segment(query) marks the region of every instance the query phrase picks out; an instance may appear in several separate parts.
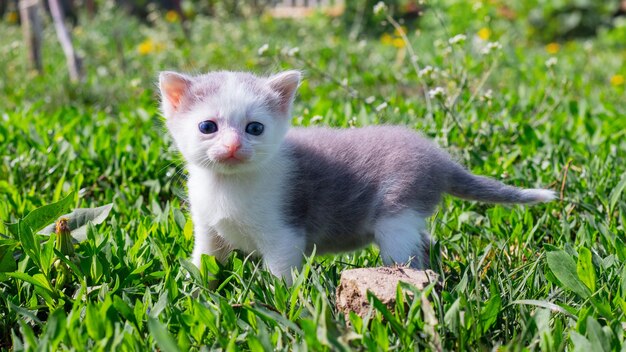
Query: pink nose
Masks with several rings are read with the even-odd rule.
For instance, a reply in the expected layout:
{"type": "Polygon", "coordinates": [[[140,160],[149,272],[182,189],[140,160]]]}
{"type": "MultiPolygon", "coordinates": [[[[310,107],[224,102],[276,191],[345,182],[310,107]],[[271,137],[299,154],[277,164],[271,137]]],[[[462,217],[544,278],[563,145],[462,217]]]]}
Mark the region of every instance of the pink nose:
{"type": "Polygon", "coordinates": [[[225,136],[226,138],[222,141],[223,145],[227,148],[230,154],[233,155],[241,146],[241,142],[239,136],[234,133],[229,135],[225,136]]]}
{"type": "Polygon", "coordinates": [[[226,148],[227,147],[230,154],[234,154],[241,146],[240,142],[238,141],[228,144],[225,144],[226,148]]]}

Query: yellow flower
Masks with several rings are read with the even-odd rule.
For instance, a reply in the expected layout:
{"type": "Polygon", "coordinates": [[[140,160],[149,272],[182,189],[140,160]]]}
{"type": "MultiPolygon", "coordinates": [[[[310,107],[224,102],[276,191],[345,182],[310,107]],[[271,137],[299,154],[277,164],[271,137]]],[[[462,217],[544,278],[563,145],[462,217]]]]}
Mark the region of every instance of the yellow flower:
{"type": "Polygon", "coordinates": [[[620,74],[615,74],[617,75],[613,75],[610,79],[610,82],[612,86],[620,86],[624,84],[625,80],[624,76],[620,74]]]}
{"type": "Polygon", "coordinates": [[[403,48],[405,47],[405,43],[403,39],[398,37],[397,37],[393,39],[392,44],[394,47],[399,48],[403,48]]]}
{"type": "Polygon", "coordinates": [[[146,39],[138,45],[137,50],[138,53],[142,55],[146,55],[151,53],[155,51],[156,47],[152,39],[146,39]]]}
{"type": "Polygon", "coordinates": [[[553,54],[553,55],[559,52],[560,48],[560,45],[557,43],[553,42],[546,45],[545,49],[549,54],[553,54]]]}
{"type": "Polygon", "coordinates": [[[168,12],[167,10],[165,17],[166,21],[173,23],[178,21],[179,20],[179,16],[177,12],[173,10],[169,10],[168,12]]]}
{"type": "Polygon", "coordinates": [[[18,21],[18,16],[17,12],[12,11],[7,13],[6,18],[7,22],[12,23],[17,23],[18,21]]]}
{"type": "Polygon", "coordinates": [[[387,33],[384,33],[381,37],[380,39],[382,44],[387,45],[393,45],[393,37],[387,33]]]}
{"type": "Polygon", "coordinates": [[[490,38],[491,34],[491,31],[487,28],[481,28],[478,32],[477,34],[481,39],[486,41],[490,38]]]}

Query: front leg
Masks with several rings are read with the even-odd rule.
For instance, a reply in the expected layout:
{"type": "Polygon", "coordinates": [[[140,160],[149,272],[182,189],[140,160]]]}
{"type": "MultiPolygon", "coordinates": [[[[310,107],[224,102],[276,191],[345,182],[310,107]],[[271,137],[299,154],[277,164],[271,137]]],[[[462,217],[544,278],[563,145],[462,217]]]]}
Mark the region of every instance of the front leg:
{"type": "Polygon", "coordinates": [[[272,274],[283,279],[288,285],[292,285],[292,277],[291,272],[292,268],[300,269],[302,265],[302,261],[304,257],[304,251],[306,247],[306,242],[304,234],[299,233],[295,231],[283,229],[278,231],[273,232],[268,236],[263,236],[266,240],[259,244],[259,249],[262,255],[264,262],[272,274]]]}
{"type": "Polygon", "coordinates": [[[215,229],[197,225],[195,226],[194,241],[194,246],[192,254],[192,262],[196,267],[200,268],[201,262],[201,255],[203,254],[215,256],[220,263],[224,263],[228,257],[231,249],[215,229]]]}

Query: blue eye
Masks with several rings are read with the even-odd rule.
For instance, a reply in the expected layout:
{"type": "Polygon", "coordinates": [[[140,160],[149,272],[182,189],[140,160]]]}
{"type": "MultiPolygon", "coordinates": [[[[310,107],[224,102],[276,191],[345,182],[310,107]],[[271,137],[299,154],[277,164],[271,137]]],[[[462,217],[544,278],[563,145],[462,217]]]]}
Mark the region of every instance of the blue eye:
{"type": "Polygon", "coordinates": [[[246,127],[245,131],[249,134],[256,136],[258,136],[262,134],[264,130],[264,126],[262,123],[256,122],[250,122],[246,127]]]}
{"type": "Polygon", "coordinates": [[[216,123],[212,121],[208,120],[200,122],[198,126],[201,133],[206,134],[210,134],[214,133],[218,131],[218,127],[216,123]]]}

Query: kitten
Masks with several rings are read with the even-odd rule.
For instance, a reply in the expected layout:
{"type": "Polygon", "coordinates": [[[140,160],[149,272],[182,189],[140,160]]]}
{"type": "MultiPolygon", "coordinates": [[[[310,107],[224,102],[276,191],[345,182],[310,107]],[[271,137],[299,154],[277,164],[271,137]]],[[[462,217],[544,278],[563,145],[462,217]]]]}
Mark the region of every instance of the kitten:
{"type": "Polygon", "coordinates": [[[291,283],[291,268],[300,267],[304,254],[310,254],[315,246],[317,253],[330,253],[354,250],[372,243],[378,245],[384,265],[408,263],[415,268],[426,268],[430,262],[427,253],[430,243],[425,219],[432,215],[444,192],[465,199],[499,203],[536,203],[554,200],[554,192],[542,189],[518,189],[491,179],[471,174],[428,140],[403,127],[381,126],[352,129],[308,128],[288,128],[292,104],[301,76],[298,71],[287,71],[267,78],[236,72],[215,72],[194,77],[172,72],[161,72],[159,81],[163,111],[167,126],[186,162],[189,174],[188,186],[195,237],[195,245],[192,256],[193,263],[199,266],[202,254],[213,255],[222,262],[233,248],[260,254],[272,273],[291,283]]]}

